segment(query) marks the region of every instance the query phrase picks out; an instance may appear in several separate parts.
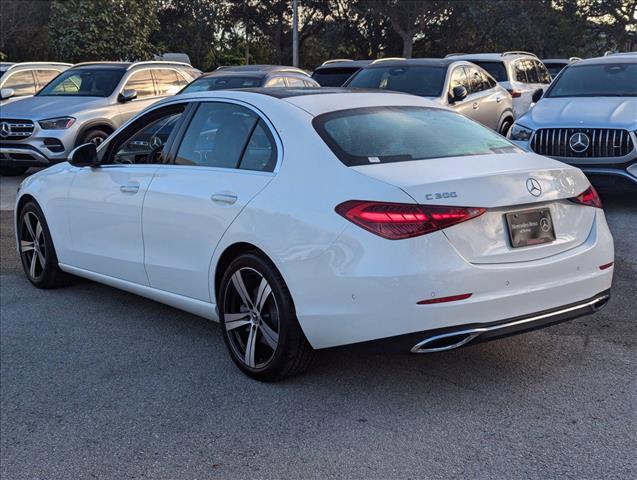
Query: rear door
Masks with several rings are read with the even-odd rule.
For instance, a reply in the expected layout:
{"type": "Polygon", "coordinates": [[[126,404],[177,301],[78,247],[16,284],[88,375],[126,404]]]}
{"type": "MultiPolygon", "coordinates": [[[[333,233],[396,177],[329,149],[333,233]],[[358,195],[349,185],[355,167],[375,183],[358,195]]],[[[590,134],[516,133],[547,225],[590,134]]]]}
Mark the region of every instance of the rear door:
{"type": "Polygon", "coordinates": [[[204,301],[210,302],[209,284],[212,255],[223,234],[247,203],[271,181],[282,149],[267,120],[247,105],[230,101],[201,102],[183,129],[184,131],[172,152],[173,162],[158,169],[146,196],[143,212],[143,229],[146,269],[152,287],[204,301]]]}

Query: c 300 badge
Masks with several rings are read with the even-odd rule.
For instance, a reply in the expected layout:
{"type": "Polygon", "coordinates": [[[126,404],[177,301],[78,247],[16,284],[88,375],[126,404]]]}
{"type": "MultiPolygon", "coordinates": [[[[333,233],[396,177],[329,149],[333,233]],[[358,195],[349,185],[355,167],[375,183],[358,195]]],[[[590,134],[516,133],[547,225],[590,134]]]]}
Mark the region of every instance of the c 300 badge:
{"type": "Polygon", "coordinates": [[[455,198],[459,195],[454,191],[452,192],[440,192],[428,194],[425,195],[425,198],[428,200],[447,199],[450,198],[455,198]]]}

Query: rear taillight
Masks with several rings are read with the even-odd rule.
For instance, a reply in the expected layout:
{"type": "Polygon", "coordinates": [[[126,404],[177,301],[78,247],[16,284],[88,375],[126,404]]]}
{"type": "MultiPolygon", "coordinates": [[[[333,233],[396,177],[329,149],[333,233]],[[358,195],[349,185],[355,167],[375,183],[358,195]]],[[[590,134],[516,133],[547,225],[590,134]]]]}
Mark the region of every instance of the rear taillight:
{"type": "Polygon", "coordinates": [[[591,185],[588,189],[583,192],[575,197],[569,198],[569,200],[575,203],[583,205],[590,206],[597,208],[602,208],[602,204],[601,200],[593,186],[591,185]]]}
{"type": "Polygon", "coordinates": [[[435,206],[352,200],[342,203],[335,208],[336,212],[357,225],[384,238],[394,240],[414,237],[440,230],[476,217],[484,213],[486,209],[482,208],[445,206],[435,206]]]}
{"type": "Polygon", "coordinates": [[[507,90],[510,94],[512,98],[517,98],[521,97],[521,92],[516,90],[507,90]]]}

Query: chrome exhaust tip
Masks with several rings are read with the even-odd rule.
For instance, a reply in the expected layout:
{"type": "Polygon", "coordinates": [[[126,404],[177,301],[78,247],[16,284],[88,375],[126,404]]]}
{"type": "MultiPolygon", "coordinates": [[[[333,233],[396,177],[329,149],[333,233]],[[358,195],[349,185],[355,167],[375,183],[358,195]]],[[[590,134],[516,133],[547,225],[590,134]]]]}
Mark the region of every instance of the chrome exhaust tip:
{"type": "Polygon", "coordinates": [[[485,329],[475,329],[436,335],[423,340],[412,347],[411,353],[430,353],[441,352],[458,348],[472,341],[485,331],[485,329]]]}

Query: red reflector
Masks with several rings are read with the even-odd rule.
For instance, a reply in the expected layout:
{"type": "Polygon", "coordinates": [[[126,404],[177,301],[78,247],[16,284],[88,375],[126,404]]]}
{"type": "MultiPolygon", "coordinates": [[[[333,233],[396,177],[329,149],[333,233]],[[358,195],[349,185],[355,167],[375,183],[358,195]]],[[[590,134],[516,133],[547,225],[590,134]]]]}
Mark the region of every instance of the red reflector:
{"type": "Polygon", "coordinates": [[[613,266],[614,262],[612,262],[599,266],[600,271],[601,270],[604,270],[609,268],[613,266]]]}
{"type": "Polygon", "coordinates": [[[520,91],[512,90],[508,90],[508,91],[512,97],[513,98],[517,98],[521,97],[521,93],[520,91]]]}
{"type": "Polygon", "coordinates": [[[473,295],[470,293],[463,294],[457,295],[430,299],[417,302],[418,305],[433,304],[449,302],[467,299],[473,295]]]}
{"type": "Polygon", "coordinates": [[[395,240],[419,236],[449,227],[476,217],[484,213],[486,209],[482,208],[445,206],[436,206],[352,200],[338,205],[335,209],[337,213],[359,226],[384,238],[395,240]]]}
{"type": "Polygon", "coordinates": [[[588,189],[583,192],[575,197],[568,199],[571,201],[582,205],[591,206],[597,208],[602,208],[602,204],[601,200],[592,184],[588,189]]]}

